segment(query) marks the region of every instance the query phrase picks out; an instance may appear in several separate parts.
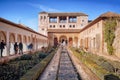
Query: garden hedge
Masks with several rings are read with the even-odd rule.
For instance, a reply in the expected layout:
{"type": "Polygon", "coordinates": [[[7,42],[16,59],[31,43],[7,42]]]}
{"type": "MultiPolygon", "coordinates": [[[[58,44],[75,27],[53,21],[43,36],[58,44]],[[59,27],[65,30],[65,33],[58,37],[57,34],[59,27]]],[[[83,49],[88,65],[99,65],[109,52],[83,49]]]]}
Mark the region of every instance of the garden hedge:
{"type": "Polygon", "coordinates": [[[56,51],[54,51],[51,53],[39,63],[34,67],[27,72],[24,76],[19,79],[21,80],[35,80],[39,78],[39,77],[45,69],[53,57],[56,51]]]}

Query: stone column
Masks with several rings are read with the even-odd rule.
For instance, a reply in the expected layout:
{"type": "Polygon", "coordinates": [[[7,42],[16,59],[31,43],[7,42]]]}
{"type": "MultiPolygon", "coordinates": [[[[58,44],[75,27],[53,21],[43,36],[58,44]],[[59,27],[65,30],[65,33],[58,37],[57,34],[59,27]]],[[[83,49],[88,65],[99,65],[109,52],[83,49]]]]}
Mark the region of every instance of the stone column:
{"type": "Polygon", "coordinates": [[[57,23],[59,23],[59,16],[57,16],[57,23]]]}
{"type": "Polygon", "coordinates": [[[9,31],[7,31],[6,40],[6,44],[7,56],[10,55],[10,43],[8,42],[10,42],[9,38],[10,40],[9,35],[10,35],[9,31]]]}
{"type": "Polygon", "coordinates": [[[19,41],[17,40],[18,36],[18,35],[19,34],[15,34],[15,42],[19,41]]]}
{"type": "Polygon", "coordinates": [[[68,30],[69,26],[69,24],[68,26],[69,22],[69,16],[67,16],[67,25],[66,25],[68,30]]]}
{"type": "Polygon", "coordinates": [[[73,43],[72,44],[74,48],[75,46],[74,36],[72,37],[73,39],[73,43]]]}

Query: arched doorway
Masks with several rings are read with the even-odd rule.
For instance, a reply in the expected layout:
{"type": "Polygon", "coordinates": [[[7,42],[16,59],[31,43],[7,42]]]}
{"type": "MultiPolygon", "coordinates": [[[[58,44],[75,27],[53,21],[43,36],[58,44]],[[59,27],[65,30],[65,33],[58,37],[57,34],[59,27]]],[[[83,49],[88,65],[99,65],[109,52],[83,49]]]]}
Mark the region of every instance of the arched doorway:
{"type": "Polygon", "coordinates": [[[4,32],[2,31],[0,31],[0,43],[3,39],[6,43],[6,36],[4,32]]]}
{"type": "Polygon", "coordinates": [[[22,42],[22,40],[21,35],[18,35],[17,40],[18,44],[20,42],[22,42]]]}
{"type": "Polygon", "coordinates": [[[27,38],[24,34],[23,39],[23,51],[27,51],[27,38]]]}
{"type": "Polygon", "coordinates": [[[67,37],[63,35],[62,36],[61,35],[59,39],[60,41],[59,42],[61,43],[66,42],[67,45],[68,40],[67,42],[67,37]]]}
{"type": "Polygon", "coordinates": [[[11,32],[9,39],[9,53],[10,55],[14,54],[14,49],[15,39],[15,35],[12,33],[11,32]]]}
{"type": "Polygon", "coordinates": [[[58,44],[58,40],[56,36],[54,39],[54,46],[57,46],[58,44]]]}
{"type": "MultiPolygon", "coordinates": [[[[0,43],[3,39],[6,44],[6,37],[5,32],[1,31],[0,32],[0,43]]],[[[2,56],[7,56],[7,50],[5,45],[5,49],[3,51],[2,56]]],[[[1,51],[0,50],[0,52],[1,52],[1,51]]]]}
{"type": "Polygon", "coordinates": [[[78,37],[75,37],[74,40],[74,44],[75,42],[74,46],[77,47],[78,47],[78,37]]]}
{"type": "Polygon", "coordinates": [[[73,46],[73,41],[72,37],[69,37],[69,45],[70,47],[73,46]]]}

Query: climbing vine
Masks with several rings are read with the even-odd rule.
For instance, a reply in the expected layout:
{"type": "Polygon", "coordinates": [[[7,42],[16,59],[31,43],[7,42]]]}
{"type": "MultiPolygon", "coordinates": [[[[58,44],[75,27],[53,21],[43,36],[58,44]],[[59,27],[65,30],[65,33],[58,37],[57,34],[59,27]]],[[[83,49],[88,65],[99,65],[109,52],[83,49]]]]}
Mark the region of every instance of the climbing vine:
{"type": "Polygon", "coordinates": [[[109,54],[112,55],[114,53],[114,49],[112,45],[115,37],[115,30],[117,23],[116,24],[116,19],[114,18],[110,18],[106,20],[105,19],[104,30],[104,37],[105,41],[107,44],[107,49],[109,54]]]}

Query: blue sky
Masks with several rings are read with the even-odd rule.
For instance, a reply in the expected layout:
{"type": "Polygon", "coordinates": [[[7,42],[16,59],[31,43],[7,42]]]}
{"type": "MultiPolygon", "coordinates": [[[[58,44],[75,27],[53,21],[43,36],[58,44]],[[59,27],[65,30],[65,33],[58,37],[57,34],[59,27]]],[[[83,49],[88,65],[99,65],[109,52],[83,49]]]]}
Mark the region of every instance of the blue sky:
{"type": "Polygon", "coordinates": [[[103,13],[109,11],[115,12],[120,14],[120,0],[0,0],[0,17],[1,17],[16,23],[20,23],[19,22],[35,30],[36,31],[38,31],[38,16],[39,12],[43,11],[52,12],[81,12],[85,13],[89,15],[89,19],[92,20],[93,20],[103,13]]]}

